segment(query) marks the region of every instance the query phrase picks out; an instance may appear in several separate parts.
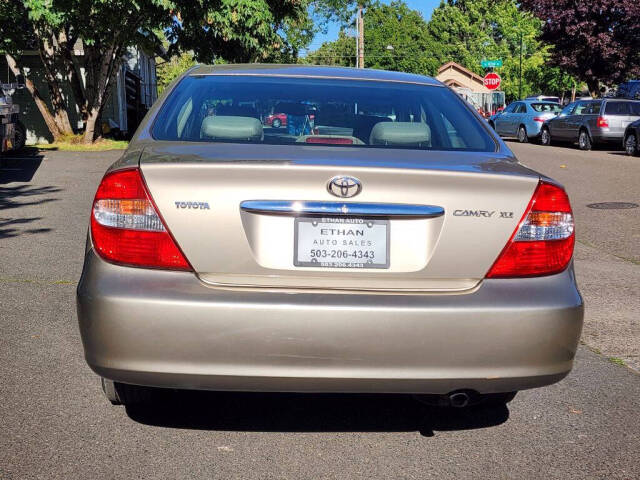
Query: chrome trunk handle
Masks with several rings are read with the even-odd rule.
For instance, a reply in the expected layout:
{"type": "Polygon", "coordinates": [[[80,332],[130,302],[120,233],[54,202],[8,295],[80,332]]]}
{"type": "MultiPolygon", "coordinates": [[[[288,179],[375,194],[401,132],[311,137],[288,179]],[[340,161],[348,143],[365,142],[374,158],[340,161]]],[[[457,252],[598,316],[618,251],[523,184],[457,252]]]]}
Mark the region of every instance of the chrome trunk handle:
{"type": "Polygon", "coordinates": [[[283,215],[297,216],[302,215],[321,215],[354,216],[384,218],[434,218],[444,215],[445,211],[443,207],[428,205],[381,203],[337,202],[311,201],[279,200],[247,200],[240,203],[240,209],[246,212],[260,214],[283,215]]]}

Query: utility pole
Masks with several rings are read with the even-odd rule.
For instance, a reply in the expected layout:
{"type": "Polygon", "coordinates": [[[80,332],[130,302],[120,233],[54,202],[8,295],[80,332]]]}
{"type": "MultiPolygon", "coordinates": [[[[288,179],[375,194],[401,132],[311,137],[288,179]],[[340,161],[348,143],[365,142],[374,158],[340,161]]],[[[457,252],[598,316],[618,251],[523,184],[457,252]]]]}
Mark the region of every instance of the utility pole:
{"type": "Polygon", "coordinates": [[[519,91],[518,100],[522,99],[522,67],[523,45],[523,34],[521,29],[520,34],[520,46],[519,77],[519,91]]]}
{"type": "Polygon", "coordinates": [[[357,16],[356,20],[356,24],[355,47],[356,47],[355,52],[355,67],[359,69],[359,36],[360,38],[359,32],[360,30],[359,19],[357,16]]]}
{"type": "Polygon", "coordinates": [[[358,68],[365,68],[364,51],[364,29],[363,12],[363,8],[362,4],[358,4],[358,15],[357,19],[358,29],[358,68]]]}

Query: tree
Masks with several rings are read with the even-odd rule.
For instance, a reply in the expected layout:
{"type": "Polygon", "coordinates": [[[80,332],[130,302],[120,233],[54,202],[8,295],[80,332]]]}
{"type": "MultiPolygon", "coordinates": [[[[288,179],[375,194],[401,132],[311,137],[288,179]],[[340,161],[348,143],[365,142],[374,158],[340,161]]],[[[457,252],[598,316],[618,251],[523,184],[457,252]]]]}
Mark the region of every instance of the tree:
{"type": "Polygon", "coordinates": [[[166,87],[183,73],[197,63],[194,56],[193,52],[186,52],[172,56],[168,61],[160,60],[157,64],[157,77],[158,93],[160,94],[166,87]]]}
{"type": "Polygon", "coordinates": [[[591,96],[599,96],[600,83],[614,84],[640,74],[640,3],[632,0],[597,0],[577,2],[573,0],[522,0],[521,5],[543,21],[542,39],[553,46],[552,57],[553,63],[587,83],[591,96]]]}
{"type": "Polygon", "coordinates": [[[192,51],[198,61],[213,62],[217,57],[233,61],[251,61],[292,56],[295,46],[287,42],[286,31],[300,32],[296,40],[302,42],[310,36],[302,31],[309,26],[307,11],[309,0],[130,0],[0,0],[0,38],[8,62],[15,74],[25,74],[22,53],[32,45],[39,53],[50,94],[51,110],[36,89],[27,86],[55,139],[72,132],[60,80],[69,83],[85,126],[84,141],[91,142],[97,137],[100,117],[127,47],[143,44],[151,48],[159,47],[163,34],[169,38],[171,54],[192,51]],[[82,42],[84,54],[78,57],[73,54],[77,40],[82,42]]]}
{"type": "Polygon", "coordinates": [[[537,93],[554,93],[561,95],[573,85],[573,79],[563,71],[549,65],[551,47],[541,42],[542,22],[530,13],[521,10],[515,0],[448,0],[435,9],[428,25],[428,31],[433,40],[431,44],[436,46],[433,51],[438,64],[454,61],[483,76],[485,71],[481,66],[481,59],[503,59],[503,67],[497,70],[502,78],[501,88],[508,99],[513,99],[537,93]],[[522,53],[522,67],[520,67],[520,57],[522,53]]]}
{"type": "MultiPolygon", "coordinates": [[[[364,27],[365,64],[367,68],[401,71],[423,74],[434,74],[439,64],[434,60],[433,49],[427,30],[427,23],[418,11],[410,9],[404,1],[398,0],[387,6],[378,2],[370,3],[364,16],[364,27]]],[[[330,65],[355,66],[355,52],[356,39],[341,30],[337,40],[325,43],[317,50],[309,54],[305,60],[310,63],[330,65]]]]}
{"type": "Polygon", "coordinates": [[[437,45],[432,40],[427,31],[427,23],[418,11],[410,9],[403,0],[397,0],[388,5],[381,4],[377,2],[367,8],[364,18],[365,52],[366,67],[389,70],[434,75],[439,65],[435,58],[434,51],[437,45]]]}
{"type": "Polygon", "coordinates": [[[311,63],[309,64],[353,67],[356,63],[355,38],[346,34],[345,30],[340,30],[338,37],[335,41],[325,42],[315,51],[311,52],[303,59],[304,63],[311,63]]]}

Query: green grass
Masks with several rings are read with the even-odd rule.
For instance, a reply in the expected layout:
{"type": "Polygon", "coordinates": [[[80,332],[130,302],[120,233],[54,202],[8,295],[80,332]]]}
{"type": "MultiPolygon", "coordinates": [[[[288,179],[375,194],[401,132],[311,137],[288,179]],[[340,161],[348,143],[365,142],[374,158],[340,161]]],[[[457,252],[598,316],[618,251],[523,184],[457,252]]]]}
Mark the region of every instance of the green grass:
{"type": "Polygon", "coordinates": [[[621,359],[617,357],[608,357],[608,360],[612,363],[621,366],[626,366],[626,363],[621,359]]]}
{"type": "Polygon", "coordinates": [[[100,139],[91,144],[86,144],[82,143],[82,135],[75,135],[73,136],[69,136],[60,141],[47,144],[37,144],[34,146],[40,150],[77,151],[103,151],[121,149],[127,149],[129,141],[106,139],[100,139]]]}

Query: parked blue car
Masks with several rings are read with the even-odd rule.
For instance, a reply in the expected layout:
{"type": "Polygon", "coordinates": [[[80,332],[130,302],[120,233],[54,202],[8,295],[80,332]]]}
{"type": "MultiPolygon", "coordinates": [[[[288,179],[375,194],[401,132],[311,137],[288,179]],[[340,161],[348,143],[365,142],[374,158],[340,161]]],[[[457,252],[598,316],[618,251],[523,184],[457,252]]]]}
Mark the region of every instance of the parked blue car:
{"type": "Polygon", "coordinates": [[[523,100],[514,102],[509,105],[501,112],[488,118],[489,123],[501,137],[516,137],[520,143],[525,143],[531,140],[539,138],[542,126],[544,122],[557,115],[563,109],[559,103],[533,100],[523,100]]]}

